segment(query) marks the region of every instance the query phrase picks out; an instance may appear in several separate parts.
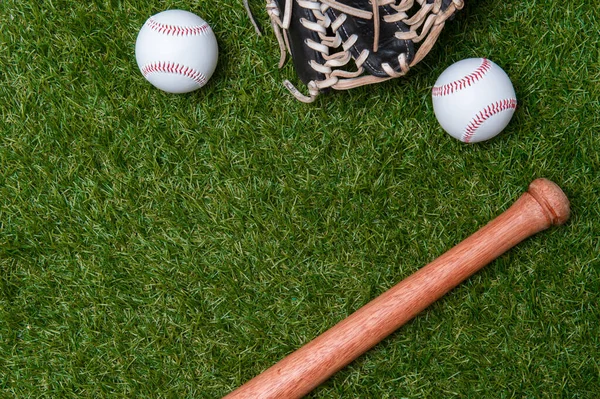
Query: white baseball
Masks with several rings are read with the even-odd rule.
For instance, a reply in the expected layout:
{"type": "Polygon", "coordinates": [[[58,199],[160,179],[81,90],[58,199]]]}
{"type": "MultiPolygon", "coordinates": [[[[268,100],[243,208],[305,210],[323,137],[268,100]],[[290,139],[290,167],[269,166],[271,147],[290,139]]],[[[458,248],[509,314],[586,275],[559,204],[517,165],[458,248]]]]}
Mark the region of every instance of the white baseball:
{"type": "Polygon", "coordinates": [[[218,45],[214,34],[210,26],[201,18],[193,13],[181,10],[168,10],[152,16],[144,24],[137,37],[135,51],[137,63],[144,77],[157,88],[170,93],[186,93],[200,88],[205,85],[215,71],[218,57],[218,45]]]}
{"type": "Polygon", "coordinates": [[[432,91],[433,106],[436,117],[443,129],[452,136],[464,142],[471,143],[487,140],[496,136],[509,124],[516,107],[517,101],[514,89],[509,77],[496,63],[484,58],[471,58],[457,62],[446,69],[437,80],[432,91]]]}

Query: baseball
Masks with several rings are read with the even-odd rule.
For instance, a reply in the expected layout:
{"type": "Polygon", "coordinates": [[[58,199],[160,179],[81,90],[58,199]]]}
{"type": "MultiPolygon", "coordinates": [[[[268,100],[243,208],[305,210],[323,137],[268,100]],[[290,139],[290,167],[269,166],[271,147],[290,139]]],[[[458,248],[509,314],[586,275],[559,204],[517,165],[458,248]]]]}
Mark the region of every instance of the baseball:
{"type": "Polygon", "coordinates": [[[218,57],[218,47],[216,38],[210,26],[201,18],[193,13],[181,10],[168,10],[152,16],[145,22],[137,37],[135,51],[137,63],[142,74],[152,85],[166,92],[173,93],[187,93],[200,88],[206,84],[215,70],[218,57]]]}
{"type": "Polygon", "coordinates": [[[514,89],[509,77],[496,63],[484,58],[471,58],[457,62],[446,69],[437,80],[432,90],[433,109],[437,119],[444,130],[457,139],[467,143],[473,143],[491,139],[500,133],[509,123],[517,105],[517,101],[514,89]]]}

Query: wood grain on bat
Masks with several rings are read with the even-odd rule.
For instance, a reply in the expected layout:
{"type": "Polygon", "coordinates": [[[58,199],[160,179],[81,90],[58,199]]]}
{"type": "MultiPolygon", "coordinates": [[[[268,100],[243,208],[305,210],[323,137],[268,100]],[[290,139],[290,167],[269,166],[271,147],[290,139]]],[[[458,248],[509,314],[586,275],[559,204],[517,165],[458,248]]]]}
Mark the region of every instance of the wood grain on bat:
{"type": "Polygon", "coordinates": [[[556,184],[546,179],[537,179],[531,183],[528,190],[507,210],[469,237],[427,265],[382,294],[330,329],[225,397],[227,399],[251,398],[270,399],[288,399],[301,398],[349,363],[364,353],[467,278],[508,250],[526,238],[553,225],[560,225],[568,219],[570,212],[568,199],[556,184]]]}

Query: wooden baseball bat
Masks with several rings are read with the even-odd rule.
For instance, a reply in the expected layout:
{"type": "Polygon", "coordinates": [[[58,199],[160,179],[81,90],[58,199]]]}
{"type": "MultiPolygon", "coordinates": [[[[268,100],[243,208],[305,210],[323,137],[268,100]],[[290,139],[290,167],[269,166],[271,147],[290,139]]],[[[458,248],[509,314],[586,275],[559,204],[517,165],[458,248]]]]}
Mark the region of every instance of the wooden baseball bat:
{"type": "Polygon", "coordinates": [[[556,184],[546,179],[537,179],[531,183],[528,190],[507,210],[469,237],[436,259],[361,308],[347,318],[228,395],[223,399],[291,399],[303,397],[339,370],[371,348],[456,286],[515,245],[532,235],[555,225],[563,224],[570,216],[569,200],[556,184]]]}

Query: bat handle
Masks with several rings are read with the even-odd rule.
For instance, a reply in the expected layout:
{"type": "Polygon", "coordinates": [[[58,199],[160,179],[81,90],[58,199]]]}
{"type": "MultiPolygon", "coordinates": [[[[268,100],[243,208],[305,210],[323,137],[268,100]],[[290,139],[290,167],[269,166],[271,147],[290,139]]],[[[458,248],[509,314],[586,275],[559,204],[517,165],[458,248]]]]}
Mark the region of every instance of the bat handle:
{"type": "Polygon", "coordinates": [[[385,292],[327,331],[225,397],[225,399],[276,399],[281,398],[290,399],[301,398],[323,382],[340,369],[368,350],[467,278],[524,239],[553,225],[560,225],[568,219],[570,212],[568,199],[556,184],[546,179],[537,179],[531,183],[528,190],[507,210],[469,237],[430,263],[385,292]]]}

